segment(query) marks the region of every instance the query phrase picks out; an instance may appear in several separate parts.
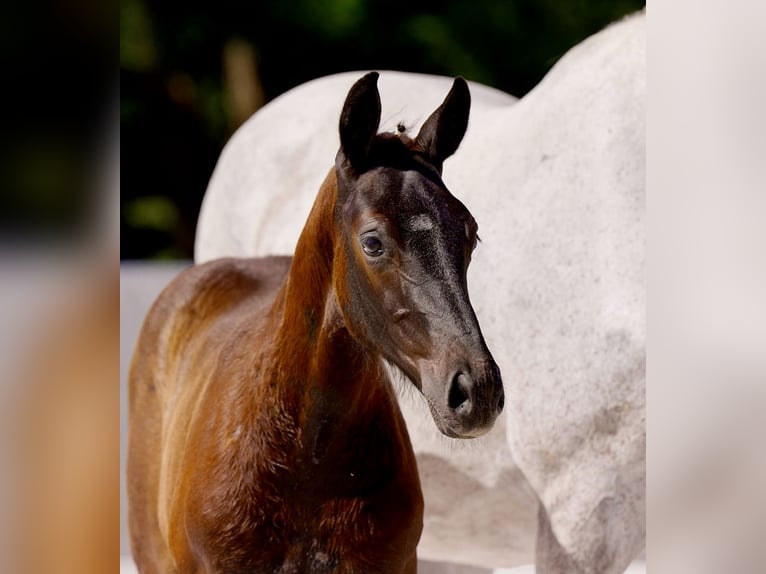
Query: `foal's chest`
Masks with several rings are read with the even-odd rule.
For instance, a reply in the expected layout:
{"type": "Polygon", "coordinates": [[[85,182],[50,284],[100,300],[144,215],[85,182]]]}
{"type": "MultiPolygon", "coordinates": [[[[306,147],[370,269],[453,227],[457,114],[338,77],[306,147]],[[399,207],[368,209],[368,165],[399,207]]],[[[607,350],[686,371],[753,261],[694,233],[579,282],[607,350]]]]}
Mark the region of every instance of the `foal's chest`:
{"type": "MultiPolygon", "coordinates": [[[[221,572],[335,573],[352,572],[401,572],[403,566],[414,553],[422,530],[422,497],[418,485],[409,485],[393,479],[384,489],[365,497],[335,497],[322,501],[311,501],[298,497],[294,500],[268,500],[225,518],[227,526],[212,536],[210,531],[201,539],[212,542],[204,551],[212,571],[221,572]]],[[[326,485],[329,491],[334,490],[332,485],[326,485]]]]}
{"type": "Polygon", "coordinates": [[[408,441],[378,436],[367,437],[342,430],[343,440],[337,440],[330,425],[329,430],[318,434],[317,445],[310,441],[291,456],[291,464],[275,473],[260,465],[260,470],[234,481],[230,477],[225,481],[230,488],[197,493],[197,501],[190,510],[195,516],[204,516],[197,538],[205,547],[197,549],[212,571],[221,572],[335,573],[352,572],[401,572],[404,564],[413,556],[422,530],[423,501],[414,456],[408,441]]]}

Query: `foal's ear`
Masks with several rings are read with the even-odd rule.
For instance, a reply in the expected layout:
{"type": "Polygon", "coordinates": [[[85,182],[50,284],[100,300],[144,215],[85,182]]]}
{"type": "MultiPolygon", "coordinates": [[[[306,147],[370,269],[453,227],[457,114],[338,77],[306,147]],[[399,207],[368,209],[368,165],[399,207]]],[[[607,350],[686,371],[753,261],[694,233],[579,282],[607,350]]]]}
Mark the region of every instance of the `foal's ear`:
{"type": "Polygon", "coordinates": [[[339,126],[341,146],[341,151],[345,155],[354,171],[359,172],[364,171],[371,143],[378,130],[381,113],[381,104],[377,84],[379,74],[371,71],[355,83],[350,90],[347,96],[341,113],[339,126]]]}
{"type": "Polygon", "coordinates": [[[415,139],[418,145],[431,159],[435,167],[441,172],[443,161],[449,157],[456,151],[462,140],[467,128],[471,101],[469,89],[466,81],[461,77],[457,77],[454,81],[450,91],[441,105],[431,115],[423,125],[415,139]]]}

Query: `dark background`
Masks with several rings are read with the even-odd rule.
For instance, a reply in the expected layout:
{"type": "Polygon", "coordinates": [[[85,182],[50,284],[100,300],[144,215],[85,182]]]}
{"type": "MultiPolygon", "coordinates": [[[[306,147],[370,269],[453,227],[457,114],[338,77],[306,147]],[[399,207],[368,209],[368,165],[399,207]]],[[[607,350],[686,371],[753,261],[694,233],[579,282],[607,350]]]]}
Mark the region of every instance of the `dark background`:
{"type": "Polygon", "coordinates": [[[120,9],[121,249],[121,259],[191,258],[196,220],[202,198],[220,150],[235,129],[254,111],[281,93],[316,77],[349,70],[389,69],[465,77],[500,89],[519,97],[527,93],[568,49],[615,20],[644,6],[644,2],[633,0],[487,0],[456,1],[432,0],[264,0],[248,2],[222,0],[200,4],[170,0],[122,0],[120,9]]]}

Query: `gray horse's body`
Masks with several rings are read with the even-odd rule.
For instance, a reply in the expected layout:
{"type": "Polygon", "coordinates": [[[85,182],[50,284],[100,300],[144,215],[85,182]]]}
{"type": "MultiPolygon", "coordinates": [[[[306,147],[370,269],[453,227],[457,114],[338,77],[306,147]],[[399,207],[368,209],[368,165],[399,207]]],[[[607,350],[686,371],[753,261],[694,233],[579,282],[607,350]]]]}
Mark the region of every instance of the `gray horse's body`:
{"type": "MultiPolygon", "coordinates": [[[[488,566],[509,566],[533,561],[536,537],[538,572],[620,573],[645,545],[644,190],[645,19],[642,13],[608,28],[569,51],[534,90],[519,101],[492,88],[471,84],[473,103],[468,132],[457,155],[444,165],[444,182],[463,198],[479,223],[482,240],[469,273],[471,295],[488,344],[498,360],[506,384],[507,419],[481,441],[457,442],[440,437],[419,397],[409,394],[400,397],[419,465],[426,503],[424,531],[419,548],[420,557],[488,566]]],[[[234,135],[222,155],[208,189],[199,223],[196,250],[198,263],[219,256],[291,253],[317,188],[330,167],[326,158],[338,148],[336,123],[342,96],[360,73],[354,72],[314,80],[287,93],[260,110],[234,135]]],[[[451,79],[384,71],[380,77],[383,129],[392,130],[401,121],[414,132],[445,91],[451,79]]]]}

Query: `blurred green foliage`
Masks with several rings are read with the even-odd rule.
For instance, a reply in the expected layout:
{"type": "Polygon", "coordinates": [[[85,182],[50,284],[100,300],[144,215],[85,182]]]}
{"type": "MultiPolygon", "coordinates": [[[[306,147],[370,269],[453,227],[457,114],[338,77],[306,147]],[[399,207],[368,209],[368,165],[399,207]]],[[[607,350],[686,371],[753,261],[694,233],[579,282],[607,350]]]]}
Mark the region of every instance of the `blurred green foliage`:
{"type": "Polygon", "coordinates": [[[257,106],[308,80],[342,71],[391,69],[452,76],[459,75],[523,97],[567,50],[611,22],[642,8],[645,2],[634,0],[297,0],[258,0],[246,2],[223,0],[201,4],[169,0],[122,0],[120,21],[122,202],[121,251],[122,258],[191,257],[196,219],[204,191],[221,148],[242,120],[242,110],[250,114],[257,106]],[[250,46],[253,61],[248,74],[227,77],[226,44],[235,39],[250,46]],[[255,95],[237,112],[231,98],[237,82],[249,82],[255,95]]]}
{"type": "Polygon", "coordinates": [[[115,27],[117,20],[116,4],[94,0],[72,0],[43,6],[27,2],[6,2],[0,22],[0,66],[3,82],[0,91],[0,109],[4,111],[0,139],[0,251],[28,245],[62,247],[82,240],[87,228],[94,226],[93,207],[101,198],[96,196],[97,180],[104,173],[96,173],[106,161],[102,152],[108,138],[116,139],[118,126],[107,124],[109,110],[116,102],[116,86],[113,62],[116,56],[115,27]]]}

